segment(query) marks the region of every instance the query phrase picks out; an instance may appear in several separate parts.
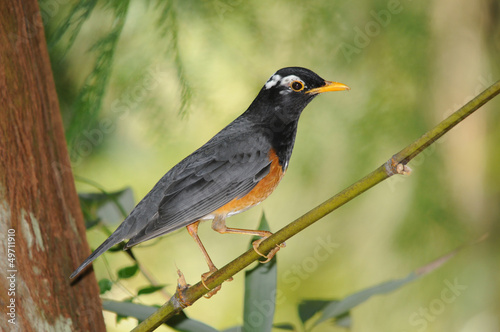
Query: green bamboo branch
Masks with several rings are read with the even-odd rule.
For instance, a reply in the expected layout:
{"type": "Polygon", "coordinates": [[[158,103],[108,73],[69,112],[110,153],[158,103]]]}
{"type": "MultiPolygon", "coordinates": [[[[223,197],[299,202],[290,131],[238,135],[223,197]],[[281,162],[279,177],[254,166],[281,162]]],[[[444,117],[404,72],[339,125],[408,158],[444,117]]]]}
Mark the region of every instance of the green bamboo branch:
{"type": "MultiPolygon", "coordinates": [[[[267,253],[277,245],[284,242],[320,219],[379,183],[395,174],[405,174],[410,171],[405,165],[421,152],[455,126],[490,100],[500,93],[500,80],[492,85],[464,106],[412,143],[396,154],[375,170],[363,178],[305,214],[275,233],[260,244],[259,249],[262,253],[267,253]]],[[[170,300],[133,330],[139,332],[152,331],[187,306],[192,304],[208,292],[201,282],[184,289],[179,289],[170,300]]],[[[250,249],[214,273],[204,282],[211,290],[219,285],[261,257],[254,250],[250,249]]]]}

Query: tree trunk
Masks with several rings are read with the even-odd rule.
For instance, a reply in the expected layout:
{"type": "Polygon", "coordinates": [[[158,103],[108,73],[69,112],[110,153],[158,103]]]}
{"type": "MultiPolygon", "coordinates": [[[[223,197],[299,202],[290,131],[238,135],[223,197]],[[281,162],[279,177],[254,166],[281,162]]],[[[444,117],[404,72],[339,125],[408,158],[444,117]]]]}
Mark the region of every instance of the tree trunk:
{"type": "Polygon", "coordinates": [[[90,252],[85,237],[85,229],[72,175],[55,88],[45,41],[43,25],[36,0],[1,0],[0,5],[0,265],[0,331],[105,331],[98,288],[95,279],[89,276],[72,285],[68,277],[74,269],[90,252]]]}

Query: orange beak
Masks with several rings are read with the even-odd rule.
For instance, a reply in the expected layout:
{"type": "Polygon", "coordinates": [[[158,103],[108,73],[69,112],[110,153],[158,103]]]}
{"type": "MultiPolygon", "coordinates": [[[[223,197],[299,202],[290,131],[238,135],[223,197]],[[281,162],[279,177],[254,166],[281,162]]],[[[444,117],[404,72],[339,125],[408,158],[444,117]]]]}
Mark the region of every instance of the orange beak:
{"type": "Polygon", "coordinates": [[[325,84],[321,87],[315,88],[305,92],[305,93],[310,94],[317,94],[325,92],[333,91],[337,91],[350,90],[350,89],[351,88],[344,84],[336,82],[326,81],[325,80],[325,84]]]}

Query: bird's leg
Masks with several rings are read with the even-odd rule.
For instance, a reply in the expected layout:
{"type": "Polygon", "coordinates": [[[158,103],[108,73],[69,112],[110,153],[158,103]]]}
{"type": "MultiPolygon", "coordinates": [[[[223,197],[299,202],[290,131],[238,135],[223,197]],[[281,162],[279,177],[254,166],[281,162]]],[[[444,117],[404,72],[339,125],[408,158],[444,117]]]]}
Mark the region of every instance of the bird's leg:
{"type": "MultiPolygon", "coordinates": [[[[211,290],[206,286],[205,281],[209,276],[218,270],[215,266],[200,239],[197,233],[200,221],[191,224],[186,227],[189,233],[197,243],[205,258],[209,268],[209,272],[204,273],[201,277],[201,281],[204,287],[211,291],[204,296],[207,298],[209,298],[217,293],[221,289],[221,285],[218,286],[211,290]]],[[[232,278],[228,280],[229,282],[232,278]]]]}
{"type": "Polygon", "coordinates": [[[210,272],[211,273],[212,273],[218,270],[215,266],[206,250],[199,237],[197,233],[200,221],[191,224],[187,226],[187,229],[190,235],[191,235],[198,245],[204,256],[208,265],[210,272]]]}
{"type": "Polygon", "coordinates": [[[262,238],[253,242],[252,245],[257,254],[261,256],[266,258],[266,260],[260,262],[263,263],[269,262],[279,250],[287,245],[284,243],[278,245],[274,248],[266,255],[262,254],[258,249],[260,243],[266,239],[274,233],[267,231],[257,230],[253,230],[234,228],[228,228],[225,223],[225,216],[218,215],[214,219],[212,223],[212,229],[222,234],[244,234],[258,236],[262,238]]]}

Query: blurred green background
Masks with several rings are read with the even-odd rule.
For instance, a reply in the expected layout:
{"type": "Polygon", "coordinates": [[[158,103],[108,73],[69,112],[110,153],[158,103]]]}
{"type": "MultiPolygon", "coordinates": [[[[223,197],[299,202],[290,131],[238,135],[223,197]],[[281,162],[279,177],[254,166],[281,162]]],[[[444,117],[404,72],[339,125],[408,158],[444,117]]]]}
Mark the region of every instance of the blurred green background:
{"type": "MultiPolygon", "coordinates": [[[[498,0],[388,1],[222,1],[66,1],[40,0],[74,173],[97,183],[110,192],[131,186],[137,203],[165,172],[219,131],[246,109],[268,78],[281,67],[302,66],[311,69],[324,78],[348,84],[352,91],[322,94],[304,111],[287,175],[272,196],[256,208],[228,219],[230,227],[255,228],[264,210],[274,232],[368,173],[480,92],[500,78],[500,6],[498,0]]],[[[352,311],[353,331],[500,331],[500,114],[498,97],[465,121],[410,163],[412,176],[389,179],[290,240],[278,256],[278,288],[282,294],[277,304],[275,323],[288,322],[299,325],[295,307],[303,299],[336,299],[390,279],[398,278],[465,243],[469,243],[488,232],[488,240],[467,249],[437,271],[389,295],[375,297],[352,311]],[[448,302],[442,298],[450,282],[465,286],[448,302]],[[319,260],[316,254],[330,240],[333,250],[319,260]]],[[[170,292],[175,291],[177,267],[183,271],[189,283],[195,283],[207,268],[203,257],[185,229],[134,249],[137,257],[170,292]]],[[[201,300],[185,311],[189,316],[221,329],[242,323],[243,274],[239,274],[210,300],[201,300]]],[[[246,250],[249,239],[238,235],[221,235],[211,230],[208,222],[200,226],[200,237],[219,268],[246,250]]],[[[98,278],[108,278],[120,268],[131,264],[125,254],[108,254],[94,263],[98,278]]],[[[136,325],[134,318],[115,323],[115,314],[104,313],[109,331],[126,331],[136,325]]],[[[96,248],[107,236],[97,228],[87,233],[91,248],[96,248]]],[[[104,297],[120,300],[129,296],[122,288],[116,287],[104,297]]],[[[135,290],[147,282],[139,277],[121,283],[128,289],[135,290]]],[[[159,294],[141,297],[144,304],[162,304],[164,300],[159,294]]],[[[343,331],[325,323],[314,331],[343,331]]],[[[77,181],[78,191],[96,191],[93,187],[77,181]]]]}

